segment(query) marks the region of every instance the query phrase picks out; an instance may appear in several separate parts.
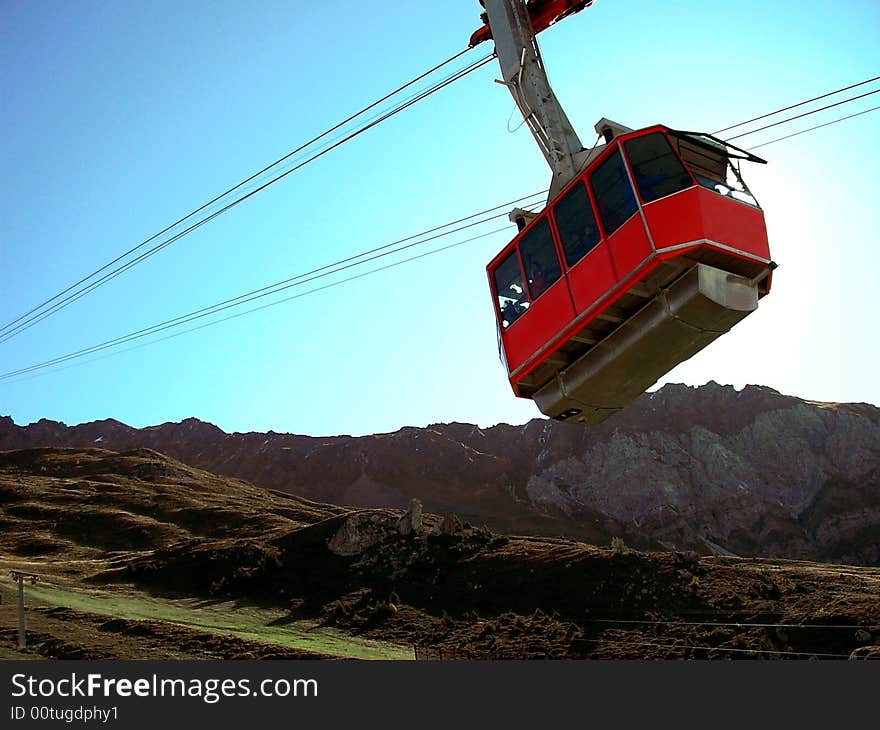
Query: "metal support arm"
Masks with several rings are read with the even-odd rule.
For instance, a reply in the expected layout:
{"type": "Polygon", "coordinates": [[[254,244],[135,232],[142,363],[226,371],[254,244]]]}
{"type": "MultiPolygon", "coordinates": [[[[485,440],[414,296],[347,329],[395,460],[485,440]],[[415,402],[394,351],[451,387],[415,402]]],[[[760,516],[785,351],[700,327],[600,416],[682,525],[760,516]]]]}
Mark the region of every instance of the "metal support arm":
{"type": "Polygon", "coordinates": [[[586,162],[587,153],[552,90],[543,65],[525,0],[485,0],[484,4],[503,79],[502,83],[509,89],[527,124],[552,170],[549,200],[576,176],[586,162]]]}

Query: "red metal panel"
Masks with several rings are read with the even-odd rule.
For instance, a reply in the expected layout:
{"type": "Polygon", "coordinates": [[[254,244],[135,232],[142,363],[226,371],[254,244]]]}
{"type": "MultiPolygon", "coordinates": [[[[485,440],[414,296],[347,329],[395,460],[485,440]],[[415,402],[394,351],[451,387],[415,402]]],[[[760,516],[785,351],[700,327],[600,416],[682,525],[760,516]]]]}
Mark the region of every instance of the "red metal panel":
{"type": "Polygon", "coordinates": [[[574,314],[567,286],[567,278],[563,276],[538,298],[521,317],[502,333],[509,370],[513,371],[570,322],[574,314]]]}
{"type": "Polygon", "coordinates": [[[605,241],[601,241],[593,249],[569,270],[568,276],[576,313],[581,313],[590,307],[616,283],[617,278],[612,264],[610,252],[608,245],[605,241]]]}
{"type": "Polygon", "coordinates": [[[615,232],[606,239],[615,273],[618,281],[625,279],[649,255],[652,251],[641,216],[637,212],[615,232]]]}
{"type": "Polygon", "coordinates": [[[705,237],[699,197],[699,188],[693,187],[645,205],[643,209],[656,248],[659,249],[701,239],[705,237]]]}
{"type": "Polygon", "coordinates": [[[755,207],[736,201],[704,188],[698,188],[705,238],[766,259],[770,258],[769,246],[763,212],[755,207]]]}
{"type": "MultiPolygon", "coordinates": [[[[552,24],[591,5],[593,0],[528,0],[527,7],[534,33],[539,33],[547,28],[552,24]]],[[[491,38],[491,31],[486,20],[484,25],[472,33],[469,42],[469,48],[473,48],[480,43],[491,38]]]]}

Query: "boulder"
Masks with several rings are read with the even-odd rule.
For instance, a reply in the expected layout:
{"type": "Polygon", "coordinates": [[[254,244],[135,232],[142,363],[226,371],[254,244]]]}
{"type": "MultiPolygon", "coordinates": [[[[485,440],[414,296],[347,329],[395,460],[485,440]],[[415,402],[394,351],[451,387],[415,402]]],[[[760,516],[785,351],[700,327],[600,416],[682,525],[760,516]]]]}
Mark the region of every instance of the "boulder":
{"type": "Polygon", "coordinates": [[[408,509],[397,522],[397,530],[400,535],[405,535],[419,534],[422,530],[422,504],[420,500],[413,498],[408,509]]]}
{"type": "Polygon", "coordinates": [[[343,522],[328,542],[328,547],[334,554],[342,556],[352,556],[360,554],[370,547],[388,538],[394,531],[395,526],[393,520],[387,513],[365,511],[352,514],[343,522]]]}

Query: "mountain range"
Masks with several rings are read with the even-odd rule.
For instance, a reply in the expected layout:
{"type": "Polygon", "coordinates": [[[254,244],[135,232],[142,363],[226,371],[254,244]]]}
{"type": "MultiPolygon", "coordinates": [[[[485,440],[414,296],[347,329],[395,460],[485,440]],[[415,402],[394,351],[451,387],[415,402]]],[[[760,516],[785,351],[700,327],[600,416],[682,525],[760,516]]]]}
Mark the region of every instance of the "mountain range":
{"type": "Polygon", "coordinates": [[[591,429],[538,418],[520,426],[501,424],[487,428],[461,423],[438,424],[377,435],[316,437],[272,432],[229,433],[195,418],[138,429],[111,419],[71,426],[44,419],[28,425],[16,425],[10,417],[0,417],[0,450],[52,447],[101,448],[119,452],[148,447],[200,469],[323,502],[349,506],[402,508],[418,497],[428,511],[456,515],[499,531],[575,538],[601,545],[619,537],[632,546],[722,555],[775,557],[880,566],[880,409],[870,404],[817,402],[786,395],[763,386],[730,387],[711,382],[696,388],[673,383],[639,398],[622,413],[591,429]]]}

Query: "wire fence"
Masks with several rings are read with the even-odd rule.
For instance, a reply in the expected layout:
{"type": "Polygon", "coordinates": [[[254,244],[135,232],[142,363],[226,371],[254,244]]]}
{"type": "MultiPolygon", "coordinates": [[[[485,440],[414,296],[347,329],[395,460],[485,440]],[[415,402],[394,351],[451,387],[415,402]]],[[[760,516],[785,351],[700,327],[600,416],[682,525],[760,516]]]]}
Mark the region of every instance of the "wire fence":
{"type": "Polygon", "coordinates": [[[447,661],[490,660],[533,659],[549,659],[553,657],[543,652],[532,652],[524,646],[519,648],[509,647],[494,649],[482,649],[474,651],[466,649],[457,649],[436,645],[413,645],[415,660],[447,661]]]}
{"type": "Polygon", "coordinates": [[[413,644],[414,659],[439,661],[462,660],[520,660],[585,658],[630,655],[643,655],[647,658],[745,658],[760,659],[783,658],[841,660],[860,658],[880,658],[880,636],[878,624],[835,623],[821,624],[655,620],[597,619],[593,623],[613,625],[626,632],[641,624],[646,628],[661,625],[677,628],[755,629],[772,634],[763,641],[757,636],[751,646],[742,644],[743,633],[725,636],[722,641],[709,643],[706,636],[646,636],[642,634],[615,636],[574,637],[564,646],[551,647],[524,639],[505,642],[493,647],[476,647],[472,649],[435,644],[413,644]],[[788,633],[806,630],[806,636],[813,633],[810,629],[832,631],[840,636],[831,641],[798,641],[789,646],[788,633]],[[784,639],[780,644],[773,642],[774,637],[784,639]],[[853,632],[852,636],[844,636],[841,632],[853,632]]]}

